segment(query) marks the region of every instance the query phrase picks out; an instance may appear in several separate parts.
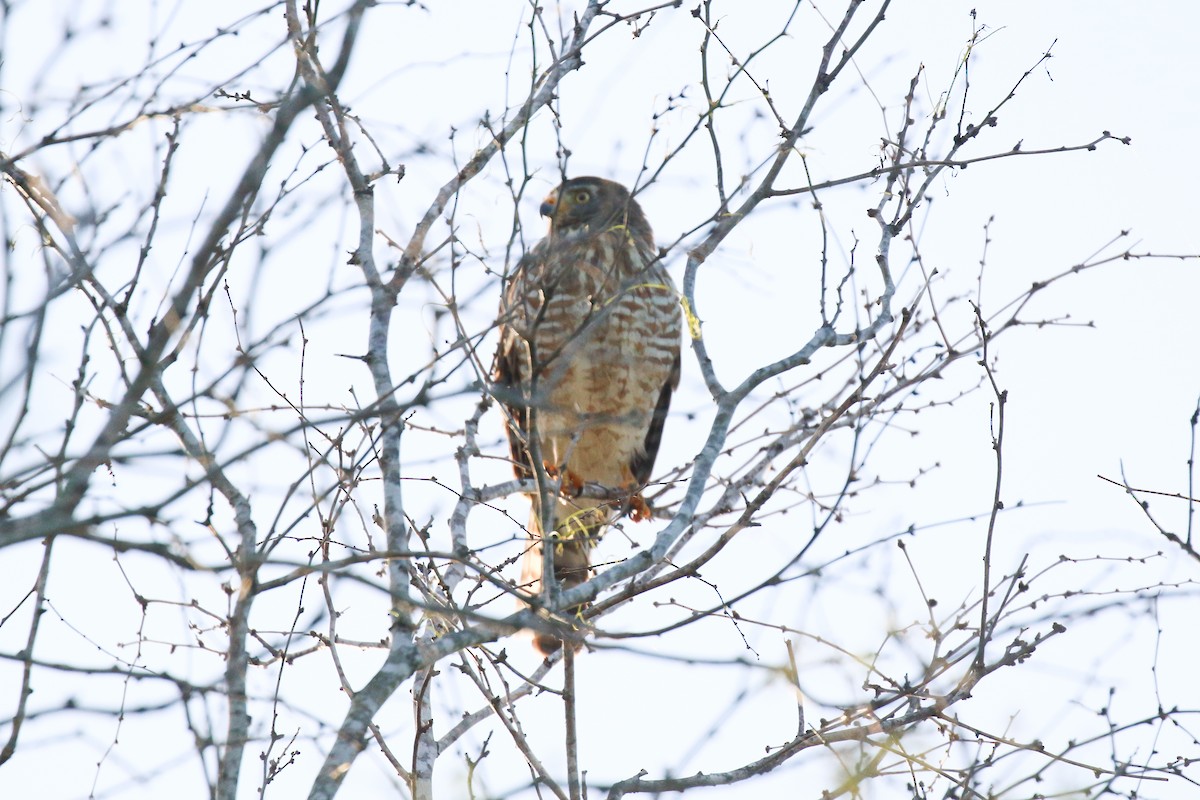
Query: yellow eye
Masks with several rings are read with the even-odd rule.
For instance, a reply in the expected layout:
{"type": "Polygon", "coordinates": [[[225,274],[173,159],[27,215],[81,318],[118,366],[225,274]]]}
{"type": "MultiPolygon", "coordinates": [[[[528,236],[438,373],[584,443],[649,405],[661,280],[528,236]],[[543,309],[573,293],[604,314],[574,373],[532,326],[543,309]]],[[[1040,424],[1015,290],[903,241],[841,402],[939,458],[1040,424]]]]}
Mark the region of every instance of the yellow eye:
{"type": "Polygon", "coordinates": [[[573,199],[575,204],[582,204],[588,202],[592,196],[588,190],[577,190],[574,194],[573,199]]]}

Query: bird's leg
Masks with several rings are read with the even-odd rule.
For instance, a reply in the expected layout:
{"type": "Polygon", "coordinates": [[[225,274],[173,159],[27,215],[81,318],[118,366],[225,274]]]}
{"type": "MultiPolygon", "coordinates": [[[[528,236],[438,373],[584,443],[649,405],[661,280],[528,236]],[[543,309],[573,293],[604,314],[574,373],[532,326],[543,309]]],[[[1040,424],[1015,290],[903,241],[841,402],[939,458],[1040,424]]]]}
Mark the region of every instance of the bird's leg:
{"type": "Polygon", "coordinates": [[[561,469],[556,465],[544,463],[546,474],[553,479],[558,479],[561,471],[560,491],[561,495],[568,498],[577,497],[581,494],[585,483],[582,478],[565,466],[561,469]]]}
{"type": "Polygon", "coordinates": [[[632,521],[639,522],[651,519],[653,516],[653,511],[640,493],[634,493],[629,498],[627,502],[629,516],[632,521]]]}
{"type": "Polygon", "coordinates": [[[639,481],[630,474],[620,488],[622,494],[621,499],[612,503],[635,522],[639,522],[651,519],[653,515],[653,511],[640,492],[642,487],[639,481]]]}
{"type": "Polygon", "coordinates": [[[584,481],[580,476],[568,469],[565,469],[561,490],[562,494],[567,497],[578,497],[582,492],[584,485],[584,481]]]}

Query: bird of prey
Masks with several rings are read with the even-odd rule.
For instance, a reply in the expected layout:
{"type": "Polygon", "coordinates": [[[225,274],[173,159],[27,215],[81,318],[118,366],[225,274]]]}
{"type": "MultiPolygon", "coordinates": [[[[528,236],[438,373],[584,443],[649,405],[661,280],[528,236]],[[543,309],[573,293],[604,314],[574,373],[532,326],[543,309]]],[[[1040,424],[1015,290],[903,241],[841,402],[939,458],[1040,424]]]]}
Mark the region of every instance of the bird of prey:
{"type": "MultiPolygon", "coordinates": [[[[507,432],[517,478],[549,477],[557,480],[561,490],[548,494],[545,509],[538,493],[531,494],[532,513],[521,584],[532,596],[538,593],[545,563],[544,546],[552,546],[553,577],[564,591],[585,581],[590,575],[589,552],[621,507],[635,519],[650,516],[640,492],[651,476],[673,390],[679,385],[681,317],[676,289],[657,254],[650,225],[628,190],[617,182],[595,177],[567,179],[543,201],[539,211],[550,220],[549,233],[522,258],[509,280],[499,309],[500,343],[495,366],[496,395],[507,411],[507,432]],[[586,484],[607,488],[606,497],[583,497],[579,491],[586,484]]],[[[550,633],[538,633],[534,644],[546,655],[562,644],[550,633]]]]}

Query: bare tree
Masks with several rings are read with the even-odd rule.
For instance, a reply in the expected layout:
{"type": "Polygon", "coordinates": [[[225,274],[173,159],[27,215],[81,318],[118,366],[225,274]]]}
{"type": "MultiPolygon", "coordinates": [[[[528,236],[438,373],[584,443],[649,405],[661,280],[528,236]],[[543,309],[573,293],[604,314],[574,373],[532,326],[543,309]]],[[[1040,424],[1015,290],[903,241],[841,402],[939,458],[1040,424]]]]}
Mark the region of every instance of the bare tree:
{"type": "MultiPolygon", "coordinates": [[[[1015,330],[1042,337],[1073,321],[1040,301],[1056,284],[1157,255],[1126,248],[1123,238],[1003,299],[984,291],[990,225],[980,225],[979,250],[942,264],[927,257],[933,198],[999,180],[1013,159],[1081,157],[1130,142],[1109,130],[1034,147],[1038,132],[1005,130],[1005,114],[1044,73],[1049,50],[1013,75],[974,75],[990,28],[963,11],[964,37],[949,36],[934,78],[915,60],[875,73],[901,2],[677,3],[480,4],[473,20],[456,4],[273,1],[255,10],[78,3],[62,9],[11,0],[3,4],[3,71],[4,279],[0,326],[0,534],[6,587],[0,597],[0,687],[6,706],[0,781],[37,774],[55,797],[183,794],[221,798],[392,792],[405,797],[618,797],[710,787],[811,797],[1146,797],[1197,783],[1190,708],[1164,693],[1115,704],[1103,674],[1081,674],[1079,713],[1043,738],[1012,717],[1038,703],[1039,658],[1097,626],[1162,635],[1160,604],[1193,595],[1194,577],[1167,579],[1152,569],[1162,555],[1127,550],[1116,586],[1092,580],[1112,559],[999,549],[1002,532],[1018,524],[1004,493],[1008,399],[996,349],[1015,330]],[[596,575],[570,589],[531,595],[518,582],[531,480],[513,480],[490,374],[501,281],[541,233],[526,228],[541,196],[568,174],[607,171],[639,195],[678,283],[690,357],[648,497],[654,520],[613,524],[598,552],[596,575]],[[971,480],[985,499],[952,546],[936,539],[955,505],[912,507],[916,489],[944,458],[972,448],[992,462],[971,480]],[[617,120],[588,110],[603,82],[639,58],[658,103],[617,120]],[[976,411],[976,442],[942,440],[890,461],[901,445],[965,406],[976,411]],[[543,661],[529,646],[530,631],[553,632],[576,645],[543,661]],[[756,272],[752,243],[776,273],[756,272]]],[[[1187,534],[1158,529],[1195,562],[1189,510],[1187,534]]],[[[580,491],[607,498],[617,487],[586,485],[580,491]]]]}

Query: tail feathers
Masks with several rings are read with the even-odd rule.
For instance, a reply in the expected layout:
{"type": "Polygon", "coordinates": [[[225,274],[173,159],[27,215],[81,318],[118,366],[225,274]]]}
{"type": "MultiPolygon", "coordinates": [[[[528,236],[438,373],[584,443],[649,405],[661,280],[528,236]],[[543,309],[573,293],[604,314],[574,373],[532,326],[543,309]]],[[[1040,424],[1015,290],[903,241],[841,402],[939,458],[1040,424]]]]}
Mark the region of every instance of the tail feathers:
{"type": "MultiPolygon", "coordinates": [[[[529,526],[530,545],[524,556],[522,568],[522,587],[533,596],[541,593],[545,546],[553,546],[553,573],[561,591],[568,590],[588,580],[591,575],[590,552],[599,540],[608,521],[609,509],[600,505],[582,507],[578,499],[574,501],[560,499],[556,505],[554,533],[548,537],[539,535],[541,519],[534,509],[529,526]]],[[[537,632],[534,637],[535,648],[544,655],[550,655],[562,646],[562,641],[551,633],[537,632]]],[[[556,621],[574,628],[585,606],[581,605],[563,611],[556,621]]]]}

